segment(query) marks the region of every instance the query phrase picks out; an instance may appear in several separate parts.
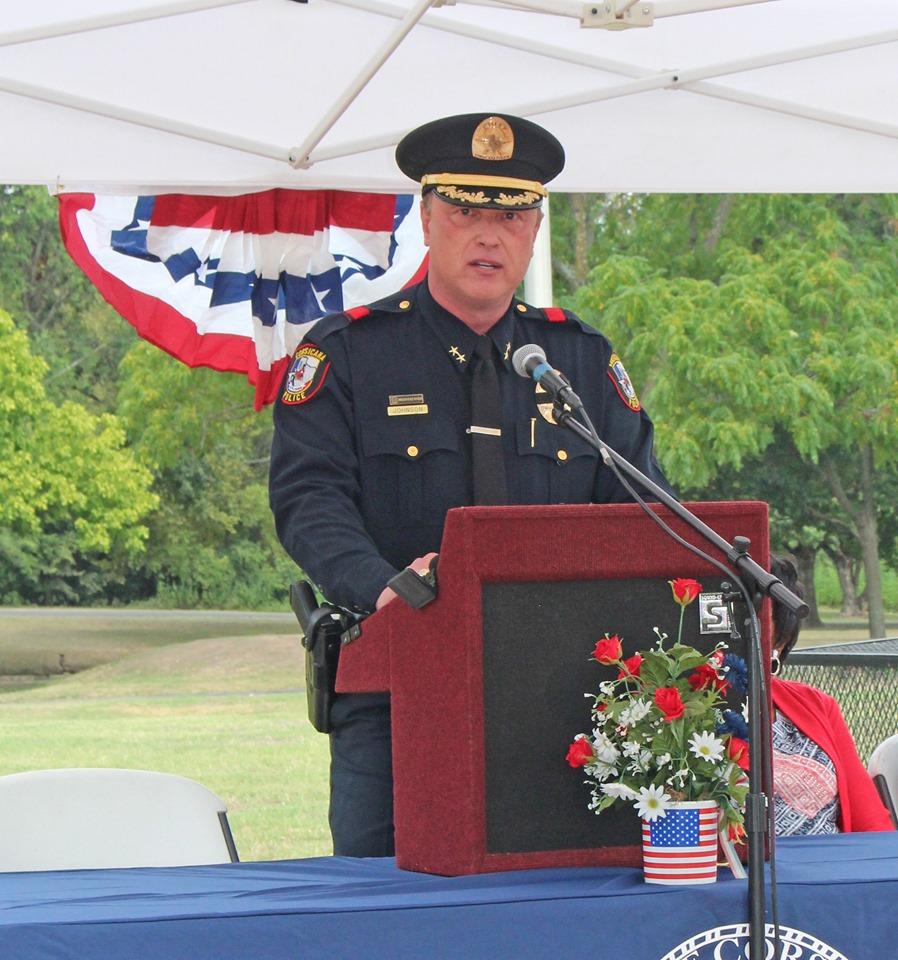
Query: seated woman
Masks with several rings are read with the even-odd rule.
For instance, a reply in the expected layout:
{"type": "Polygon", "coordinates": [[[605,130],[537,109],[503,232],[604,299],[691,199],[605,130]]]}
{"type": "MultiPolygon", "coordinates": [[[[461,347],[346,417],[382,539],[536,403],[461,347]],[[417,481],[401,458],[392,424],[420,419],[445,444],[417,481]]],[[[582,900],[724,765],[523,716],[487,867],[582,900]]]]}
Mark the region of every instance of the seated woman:
{"type": "MultiPolygon", "coordinates": [[[[775,713],[772,732],[775,834],[779,836],[891,830],[895,829],[874,785],[858,755],[853,739],[836,701],[819,689],[775,676],[798,638],[800,620],[776,602],[773,606],[773,653],[771,690],[775,713]]],[[[801,597],[795,565],[783,557],[772,557],[771,571],[788,587],[801,597]]]]}

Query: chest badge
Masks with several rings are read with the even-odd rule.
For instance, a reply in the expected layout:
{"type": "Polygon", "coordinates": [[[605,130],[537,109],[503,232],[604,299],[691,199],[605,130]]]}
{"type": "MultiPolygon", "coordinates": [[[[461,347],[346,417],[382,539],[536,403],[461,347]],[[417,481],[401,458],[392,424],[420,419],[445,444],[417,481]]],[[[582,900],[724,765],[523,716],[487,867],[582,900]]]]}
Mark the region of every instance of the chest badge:
{"type": "Polygon", "coordinates": [[[397,416],[416,415],[427,415],[429,412],[429,406],[425,401],[424,394],[410,394],[406,395],[389,395],[387,410],[387,415],[391,417],[397,416]]]}
{"type": "MultiPolygon", "coordinates": [[[[535,396],[537,408],[541,416],[550,424],[557,425],[557,421],[553,412],[554,403],[549,393],[542,385],[537,383],[535,387],[535,396]]],[[[565,403],[565,409],[572,412],[570,406],[565,403]]]]}

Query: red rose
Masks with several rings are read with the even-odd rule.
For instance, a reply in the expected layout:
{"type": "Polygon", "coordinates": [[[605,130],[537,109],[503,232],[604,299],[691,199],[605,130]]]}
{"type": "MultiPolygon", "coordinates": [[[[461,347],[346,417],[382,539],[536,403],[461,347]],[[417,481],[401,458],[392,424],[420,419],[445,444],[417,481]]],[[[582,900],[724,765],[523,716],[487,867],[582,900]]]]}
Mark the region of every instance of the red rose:
{"type": "Polygon", "coordinates": [[[629,676],[636,677],[640,676],[640,671],[643,660],[641,655],[638,653],[622,661],[622,668],[619,672],[617,679],[623,679],[629,676]]]}
{"type": "Polygon", "coordinates": [[[712,687],[721,693],[725,693],[730,685],[725,679],[719,677],[714,667],[709,664],[701,664],[692,672],[688,678],[688,682],[693,690],[698,690],[712,687]]]}
{"type": "Polygon", "coordinates": [[[744,740],[735,736],[731,736],[727,744],[727,757],[742,769],[747,771],[749,768],[749,744],[744,740]]]}
{"type": "Polygon", "coordinates": [[[728,837],[732,842],[741,843],[746,836],[746,832],[744,828],[741,824],[729,824],[727,829],[728,833],[728,837]]]}
{"type": "Polygon", "coordinates": [[[666,687],[657,689],[654,696],[654,702],[664,715],[664,718],[668,723],[682,716],[685,708],[678,689],[674,687],[666,687]]]}
{"type": "Polygon", "coordinates": [[[612,636],[604,638],[598,641],[593,652],[593,658],[598,662],[602,664],[610,664],[620,660],[622,655],[622,647],[620,639],[616,634],[612,636]]]}
{"type": "Polygon", "coordinates": [[[594,758],[594,753],[592,747],[586,739],[581,737],[574,740],[571,744],[567,753],[566,758],[567,762],[572,768],[583,767],[594,758]]]}
{"type": "Polygon", "coordinates": [[[672,589],[673,597],[676,603],[683,607],[691,603],[698,595],[702,591],[702,586],[698,581],[688,578],[678,578],[668,582],[672,589]]]}

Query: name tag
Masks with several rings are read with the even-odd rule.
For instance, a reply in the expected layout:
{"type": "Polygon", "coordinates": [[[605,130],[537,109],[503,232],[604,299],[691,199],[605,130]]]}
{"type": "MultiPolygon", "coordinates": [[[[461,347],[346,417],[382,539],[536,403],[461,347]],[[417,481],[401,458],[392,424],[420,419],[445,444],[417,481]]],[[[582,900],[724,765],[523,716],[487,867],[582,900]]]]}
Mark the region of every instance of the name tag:
{"type": "Polygon", "coordinates": [[[388,416],[424,415],[429,413],[429,408],[427,404],[415,404],[413,405],[396,405],[387,407],[387,412],[388,416]]]}
{"type": "Polygon", "coordinates": [[[387,411],[388,416],[425,415],[429,413],[429,408],[423,394],[412,394],[408,395],[389,395],[387,411]]]}

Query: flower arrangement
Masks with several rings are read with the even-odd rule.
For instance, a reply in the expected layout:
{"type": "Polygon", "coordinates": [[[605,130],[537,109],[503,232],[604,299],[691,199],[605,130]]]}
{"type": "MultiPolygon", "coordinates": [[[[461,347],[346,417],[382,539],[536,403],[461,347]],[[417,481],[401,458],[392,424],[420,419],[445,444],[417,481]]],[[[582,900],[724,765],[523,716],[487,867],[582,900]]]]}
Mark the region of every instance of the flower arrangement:
{"type": "Polygon", "coordinates": [[[668,646],[668,637],[656,627],[657,643],[650,649],[624,659],[620,637],[606,635],[597,642],[591,657],[600,664],[618,668],[617,679],[601,682],[591,709],[592,735],[578,734],[569,748],[566,759],[573,768],[582,768],[592,789],[589,807],[598,814],[616,803],[632,802],[641,818],[650,821],[664,816],[671,801],[716,800],[731,839],[743,836],[743,808],[749,785],[745,773],[748,766],[747,724],[741,714],[728,708],[724,696],[731,686],[743,694],[747,689],[744,660],[727,652],[722,642],[708,655],[681,643],[684,612],[702,590],[700,582],[682,577],[669,582],[680,613],[677,643],[668,646]]]}

